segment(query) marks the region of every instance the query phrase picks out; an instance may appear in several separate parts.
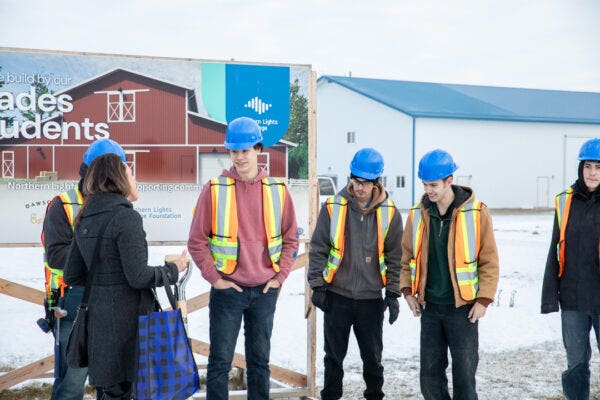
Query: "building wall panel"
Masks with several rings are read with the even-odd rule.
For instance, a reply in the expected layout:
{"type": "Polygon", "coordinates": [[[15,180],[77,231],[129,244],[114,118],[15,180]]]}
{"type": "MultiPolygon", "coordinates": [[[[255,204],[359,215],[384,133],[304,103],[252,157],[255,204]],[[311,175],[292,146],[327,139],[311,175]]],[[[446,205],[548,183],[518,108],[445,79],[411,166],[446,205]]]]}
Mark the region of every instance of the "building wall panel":
{"type": "Polygon", "coordinates": [[[387,182],[386,188],[392,199],[402,208],[409,208],[412,204],[412,178],[413,174],[411,154],[412,144],[412,118],[389,107],[335,84],[327,84],[319,83],[318,87],[317,142],[317,173],[336,177],[338,189],[343,189],[350,174],[349,166],[355,152],[365,147],[373,147],[381,153],[384,159],[384,176],[387,182]],[[355,141],[348,143],[348,132],[353,132],[355,141]],[[404,187],[397,185],[398,181],[402,182],[404,177],[404,187]]]}
{"type": "Polygon", "coordinates": [[[136,180],[140,182],[172,182],[195,183],[196,175],[195,162],[191,171],[187,169],[183,170],[182,167],[189,167],[189,156],[195,160],[195,149],[192,147],[152,147],[134,146],[127,149],[131,151],[137,151],[135,156],[136,164],[136,180]]]}
{"type": "Polygon", "coordinates": [[[319,174],[337,175],[339,188],[345,186],[352,155],[362,147],[373,147],[381,152],[385,160],[384,175],[387,179],[386,189],[399,207],[406,209],[421,198],[423,191],[422,183],[417,176],[419,159],[428,151],[439,148],[449,151],[460,168],[454,174],[455,183],[472,186],[477,197],[493,208],[518,208],[551,207],[553,196],[568,187],[577,177],[577,154],[579,146],[587,139],[598,136],[598,125],[429,118],[416,118],[413,143],[413,120],[410,116],[335,84],[322,82],[317,86],[319,109],[318,117],[317,170],[319,174]],[[405,188],[397,188],[395,177],[405,176],[405,188]],[[347,132],[355,132],[355,143],[348,143],[347,132]]]}
{"type": "Polygon", "coordinates": [[[80,178],[79,172],[83,159],[83,155],[87,149],[87,146],[54,146],[55,162],[55,167],[58,172],[58,178],[62,180],[79,180],[80,178]]]}
{"type": "Polygon", "coordinates": [[[222,145],[224,141],[225,137],[226,125],[207,120],[190,114],[188,127],[189,131],[189,144],[209,144],[222,145]]]}

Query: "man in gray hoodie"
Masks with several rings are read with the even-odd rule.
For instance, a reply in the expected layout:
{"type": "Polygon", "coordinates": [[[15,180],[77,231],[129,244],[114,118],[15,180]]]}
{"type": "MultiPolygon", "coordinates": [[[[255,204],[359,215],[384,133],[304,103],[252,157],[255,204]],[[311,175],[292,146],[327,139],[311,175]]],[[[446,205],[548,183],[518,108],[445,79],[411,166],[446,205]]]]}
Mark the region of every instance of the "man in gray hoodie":
{"type": "Polygon", "coordinates": [[[400,263],[402,254],[401,241],[403,230],[402,217],[380,182],[384,164],[381,154],[373,148],[363,148],[356,153],[350,165],[351,179],[347,186],[337,195],[329,198],[321,209],[311,241],[308,281],[313,290],[312,303],[324,312],[325,366],[324,386],[320,396],[322,400],[340,399],[343,394],[343,363],[348,347],[350,328],[354,330],[363,363],[363,376],[366,384],[365,399],[382,399],[384,395],[382,388],[384,380],[381,360],[383,345],[382,336],[384,312],[389,306],[389,324],[398,318],[400,293],[399,280],[400,263]],[[385,287],[385,298],[382,298],[382,291],[385,287]]]}

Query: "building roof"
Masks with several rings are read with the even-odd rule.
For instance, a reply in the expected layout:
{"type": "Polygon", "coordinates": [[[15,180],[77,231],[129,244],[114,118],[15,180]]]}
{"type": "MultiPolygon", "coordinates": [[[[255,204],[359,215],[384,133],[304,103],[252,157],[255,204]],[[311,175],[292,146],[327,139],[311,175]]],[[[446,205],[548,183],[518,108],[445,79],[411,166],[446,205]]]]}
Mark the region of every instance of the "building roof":
{"type": "Polygon", "coordinates": [[[318,82],[333,82],[385,105],[414,117],[497,120],[539,122],[582,123],[600,124],[600,93],[515,88],[434,83],[332,76],[326,75],[319,78],[318,82]]]}

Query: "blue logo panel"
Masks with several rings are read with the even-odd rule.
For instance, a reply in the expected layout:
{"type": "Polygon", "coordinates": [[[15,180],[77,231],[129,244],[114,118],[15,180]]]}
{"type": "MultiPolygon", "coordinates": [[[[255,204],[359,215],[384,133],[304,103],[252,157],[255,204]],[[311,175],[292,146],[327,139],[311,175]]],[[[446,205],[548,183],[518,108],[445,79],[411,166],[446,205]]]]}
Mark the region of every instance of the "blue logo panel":
{"type": "Polygon", "coordinates": [[[226,117],[228,122],[236,118],[243,116],[256,120],[262,130],[264,147],[268,147],[278,142],[286,133],[290,118],[290,87],[289,83],[290,77],[289,67],[247,65],[235,64],[226,64],[226,117]]]}

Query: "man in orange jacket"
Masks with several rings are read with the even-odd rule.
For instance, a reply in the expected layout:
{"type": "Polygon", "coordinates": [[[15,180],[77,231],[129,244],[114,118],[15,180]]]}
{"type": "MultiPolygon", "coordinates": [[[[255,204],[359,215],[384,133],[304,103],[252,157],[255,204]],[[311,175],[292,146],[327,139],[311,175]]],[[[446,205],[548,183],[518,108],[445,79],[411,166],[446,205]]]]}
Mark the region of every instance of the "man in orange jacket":
{"type": "Polygon", "coordinates": [[[445,370],[448,365],[448,348],[452,356],[453,400],[477,400],[475,376],[478,362],[478,320],[485,316],[487,306],[492,303],[497,286],[499,263],[490,214],[485,204],[475,198],[472,188],[453,185],[453,175],[457,167],[449,153],[438,149],[425,154],[419,164],[418,176],[423,182],[425,193],[420,202],[410,210],[403,236],[400,287],[413,314],[421,317],[420,383],[424,400],[445,400],[450,398],[445,370]]]}

